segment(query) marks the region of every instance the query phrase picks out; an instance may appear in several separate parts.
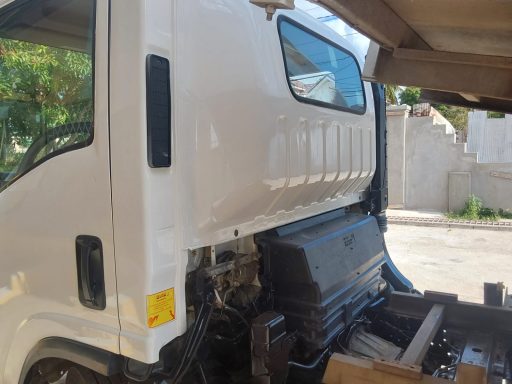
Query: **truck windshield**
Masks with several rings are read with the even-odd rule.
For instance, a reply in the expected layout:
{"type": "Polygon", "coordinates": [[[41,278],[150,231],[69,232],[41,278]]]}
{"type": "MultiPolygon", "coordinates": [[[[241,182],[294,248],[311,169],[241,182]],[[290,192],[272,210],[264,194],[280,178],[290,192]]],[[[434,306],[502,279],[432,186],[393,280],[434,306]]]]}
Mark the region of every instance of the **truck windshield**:
{"type": "Polygon", "coordinates": [[[12,3],[0,11],[0,189],[32,168],[57,154],[90,144],[92,138],[93,102],[93,54],[94,0],[21,0],[12,3]]]}

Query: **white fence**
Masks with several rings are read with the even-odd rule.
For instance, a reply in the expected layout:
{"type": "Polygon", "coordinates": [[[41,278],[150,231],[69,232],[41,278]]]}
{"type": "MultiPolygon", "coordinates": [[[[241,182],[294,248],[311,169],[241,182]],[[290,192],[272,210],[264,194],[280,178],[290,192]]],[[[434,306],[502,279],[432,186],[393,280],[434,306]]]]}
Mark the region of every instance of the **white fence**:
{"type": "Polygon", "coordinates": [[[467,152],[478,153],[478,163],[512,163],[512,115],[508,115],[504,118],[496,118],[488,119],[486,111],[469,112],[468,123],[467,152]]]}

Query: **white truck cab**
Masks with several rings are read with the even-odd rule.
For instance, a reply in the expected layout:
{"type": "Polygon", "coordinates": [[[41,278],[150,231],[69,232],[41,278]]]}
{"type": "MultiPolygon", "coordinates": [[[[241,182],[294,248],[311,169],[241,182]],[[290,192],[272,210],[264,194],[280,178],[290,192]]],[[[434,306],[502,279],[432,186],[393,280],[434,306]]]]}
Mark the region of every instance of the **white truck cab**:
{"type": "Polygon", "coordinates": [[[130,382],[207,383],[264,382],[320,382],[328,356],[338,347],[356,350],[348,332],[386,303],[390,290],[412,292],[412,285],[397,272],[387,254],[381,232],[386,201],[385,164],[385,119],[381,87],[361,81],[361,60],[345,40],[318,21],[296,10],[279,10],[269,22],[261,9],[245,0],[192,1],[176,0],[0,0],[0,384],[130,382]]]}

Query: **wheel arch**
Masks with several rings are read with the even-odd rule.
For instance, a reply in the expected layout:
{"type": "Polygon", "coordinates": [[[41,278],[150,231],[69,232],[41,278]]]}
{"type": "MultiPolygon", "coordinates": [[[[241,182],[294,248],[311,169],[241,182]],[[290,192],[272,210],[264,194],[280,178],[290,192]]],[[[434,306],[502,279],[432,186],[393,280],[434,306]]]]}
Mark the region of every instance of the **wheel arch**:
{"type": "Polygon", "coordinates": [[[39,341],[29,353],[23,365],[18,384],[24,384],[27,376],[31,368],[39,362],[45,359],[61,359],[84,367],[105,376],[111,376],[122,372],[122,356],[73,340],[56,337],[50,337],[39,341]]]}

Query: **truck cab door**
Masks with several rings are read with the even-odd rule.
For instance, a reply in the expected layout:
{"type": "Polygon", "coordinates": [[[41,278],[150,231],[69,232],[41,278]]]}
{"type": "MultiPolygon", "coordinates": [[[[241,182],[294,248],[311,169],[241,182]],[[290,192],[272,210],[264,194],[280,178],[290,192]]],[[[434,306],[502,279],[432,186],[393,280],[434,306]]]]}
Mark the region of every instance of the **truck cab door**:
{"type": "Polygon", "coordinates": [[[40,340],[50,337],[66,338],[118,353],[119,324],[117,306],[111,199],[109,145],[108,74],[108,0],[15,0],[0,8],[0,347],[0,382],[16,383],[26,357],[40,340]]]}

